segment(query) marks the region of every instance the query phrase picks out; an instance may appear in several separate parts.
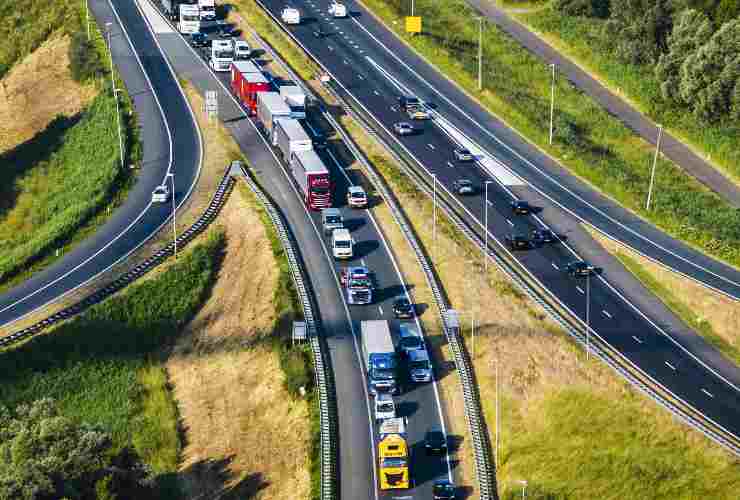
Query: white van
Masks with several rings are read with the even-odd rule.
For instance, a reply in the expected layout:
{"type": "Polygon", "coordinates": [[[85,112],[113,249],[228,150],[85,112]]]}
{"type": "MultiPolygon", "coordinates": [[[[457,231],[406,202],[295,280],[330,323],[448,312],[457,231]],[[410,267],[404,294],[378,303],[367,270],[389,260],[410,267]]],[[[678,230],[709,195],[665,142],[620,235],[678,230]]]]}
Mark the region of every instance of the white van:
{"type": "Polygon", "coordinates": [[[332,233],[331,247],[334,258],[339,259],[351,259],[353,256],[353,248],[354,242],[350,234],[349,230],[345,228],[335,229],[332,233]]]}

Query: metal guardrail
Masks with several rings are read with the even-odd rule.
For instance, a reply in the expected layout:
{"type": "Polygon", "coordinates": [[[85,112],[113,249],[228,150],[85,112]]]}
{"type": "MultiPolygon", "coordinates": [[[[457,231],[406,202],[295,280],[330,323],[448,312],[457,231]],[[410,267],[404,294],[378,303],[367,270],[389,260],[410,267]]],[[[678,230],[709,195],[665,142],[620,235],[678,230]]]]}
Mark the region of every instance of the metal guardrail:
{"type": "MultiPolygon", "coordinates": [[[[36,335],[50,326],[79,314],[88,308],[98,303],[142,277],[174,254],[175,242],[170,243],[127,272],[121,275],[106,286],[90,294],[78,302],[29,326],[0,339],[0,347],[7,347],[36,335]]],[[[233,188],[234,180],[227,171],[219,184],[215,193],[206,209],[194,224],[176,238],[177,249],[183,248],[207,228],[220,212],[233,188]]],[[[167,230],[164,226],[162,230],[167,230]]]]}
{"type": "Polygon", "coordinates": [[[338,421],[333,374],[329,363],[325,362],[327,355],[324,344],[318,334],[318,330],[311,293],[306,285],[308,281],[303,274],[303,269],[295,249],[295,242],[281,214],[253,178],[241,162],[233,162],[231,169],[232,175],[242,175],[248,186],[265,210],[277,233],[289,264],[291,275],[302,305],[314,362],[316,383],[319,393],[319,401],[321,440],[321,500],[336,500],[337,496],[337,443],[338,421]]]}
{"type": "MultiPolygon", "coordinates": [[[[250,27],[251,35],[257,40],[271,57],[302,89],[314,102],[318,103],[324,117],[338,133],[352,153],[362,164],[369,179],[387,203],[395,220],[407,241],[412,247],[434,297],[444,332],[459,374],[462,387],[466,418],[473,443],[473,452],[481,500],[498,500],[495,473],[495,468],[492,464],[491,446],[480,403],[480,399],[471,363],[463,346],[458,329],[448,327],[445,319],[449,304],[443,288],[425,252],[398,201],[382,178],[353,140],[329,112],[324,109],[314,92],[290,68],[265,40],[250,27]]],[[[324,86],[340,103],[345,103],[330,86],[324,86]]]]}
{"type": "MultiPolygon", "coordinates": [[[[629,361],[618,351],[591,330],[588,346],[589,351],[609,366],[636,388],[665,408],[686,424],[722,446],[735,455],[740,457],[740,439],[719,426],[671,393],[629,361]]],[[[573,317],[552,293],[530,276],[528,272],[504,250],[501,243],[490,237],[486,254],[528,297],[538,304],[578,343],[586,347],[585,328],[579,318],[573,317]]],[[[432,197],[432,188],[427,178],[416,170],[414,158],[407,158],[407,152],[393,146],[394,141],[385,139],[386,132],[377,130],[374,121],[352,95],[343,98],[344,90],[330,83],[334,95],[343,105],[346,111],[356,118],[366,131],[380,142],[398,162],[406,175],[428,196],[432,197]]],[[[453,203],[446,199],[444,193],[437,190],[438,205],[455,227],[481,251],[485,250],[485,242],[477,232],[480,228],[470,225],[457,211],[453,203]]]]}

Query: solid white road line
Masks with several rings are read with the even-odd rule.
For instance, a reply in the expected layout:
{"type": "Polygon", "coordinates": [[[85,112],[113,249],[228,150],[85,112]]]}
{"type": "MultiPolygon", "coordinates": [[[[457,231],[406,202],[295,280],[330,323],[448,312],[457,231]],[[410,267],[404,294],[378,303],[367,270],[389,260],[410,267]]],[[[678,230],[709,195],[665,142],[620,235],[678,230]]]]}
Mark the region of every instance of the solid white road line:
{"type": "Polygon", "coordinates": [[[447,161],[447,166],[451,168],[454,168],[454,165],[449,161],[447,161]]]}
{"type": "Polygon", "coordinates": [[[148,20],[155,34],[171,33],[174,31],[166,20],[162,16],[158,10],[149,2],[141,3],[141,9],[148,20]]]}

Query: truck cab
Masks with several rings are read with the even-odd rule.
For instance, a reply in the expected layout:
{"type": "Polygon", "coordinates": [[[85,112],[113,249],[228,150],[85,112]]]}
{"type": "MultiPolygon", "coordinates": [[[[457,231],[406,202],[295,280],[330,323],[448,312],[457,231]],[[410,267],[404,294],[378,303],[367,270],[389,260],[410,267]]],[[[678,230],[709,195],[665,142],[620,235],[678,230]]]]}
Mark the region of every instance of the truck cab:
{"type": "Polygon", "coordinates": [[[332,230],[332,234],[331,247],[334,258],[339,259],[351,259],[353,256],[353,251],[354,241],[350,234],[349,230],[345,228],[332,230]]]}
{"type": "Polygon", "coordinates": [[[347,17],[348,13],[346,5],[340,2],[332,1],[328,9],[328,13],[335,18],[343,18],[347,17]]]}
{"type": "Polygon", "coordinates": [[[432,378],[432,369],[430,359],[426,349],[422,348],[408,352],[408,369],[411,381],[415,383],[422,383],[431,382],[432,378]]]}
{"type": "Polygon", "coordinates": [[[178,30],[184,34],[190,34],[199,33],[201,29],[200,11],[198,5],[180,4],[179,7],[179,11],[178,30]]]}
{"type": "Polygon", "coordinates": [[[406,440],[406,429],[404,418],[393,418],[382,421],[379,430],[378,453],[378,475],[380,490],[399,489],[406,489],[410,487],[408,446],[406,440]]]}
{"type": "Polygon", "coordinates": [[[230,40],[213,40],[211,46],[211,57],[210,64],[213,70],[219,72],[223,72],[230,71],[232,63],[234,60],[234,51],[233,42],[230,40]]]}
{"type": "Polygon", "coordinates": [[[373,286],[369,271],[366,267],[358,266],[345,268],[340,271],[340,282],[345,289],[347,294],[347,302],[351,305],[360,304],[364,305],[371,304],[373,300],[373,286]]]}
{"type": "Polygon", "coordinates": [[[215,0],[198,0],[199,12],[200,17],[201,21],[216,21],[215,0]]]}
{"type": "Polygon", "coordinates": [[[322,226],[323,230],[325,236],[330,236],[335,229],[340,229],[344,227],[343,223],[343,219],[340,210],[336,208],[326,208],[321,211],[322,226]]]}
{"type": "Polygon", "coordinates": [[[296,8],[288,6],[282,10],[281,14],[281,18],[283,22],[287,25],[299,25],[301,21],[300,11],[296,8]]]}

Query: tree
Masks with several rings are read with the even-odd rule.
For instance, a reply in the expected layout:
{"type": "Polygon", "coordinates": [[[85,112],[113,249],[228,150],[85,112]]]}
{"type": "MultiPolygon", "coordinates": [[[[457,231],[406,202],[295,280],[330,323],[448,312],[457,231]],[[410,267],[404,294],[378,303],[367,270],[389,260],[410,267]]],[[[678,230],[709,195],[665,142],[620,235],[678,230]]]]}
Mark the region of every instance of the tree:
{"type": "Polygon", "coordinates": [[[691,55],[707,40],[711,37],[713,30],[712,25],[705,13],[692,9],[686,9],[677,16],[672,32],[667,41],[667,52],[661,55],[655,69],[655,73],[660,83],[661,93],[664,99],[677,101],[681,98],[678,91],[680,80],[680,69],[685,60],[691,55]]]}
{"type": "Polygon", "coordinates": [[[47,500],[63,498],[88,499],[92,500],[105,491],[108,498],[129,499],[139,498],[143,499],[154,498],[154,485],[148,468],[131,449],[125,448],[119,451],[113,449],[111,437],[98,426],[83,423],[79,424],[61,415],[55,402],[50,399],[42,399],[29,404],[21,404],[13,410],[0,406],[0,499],[47,500]]]}
{"type": "Polygon", "coordinates": [[[666,51],[667,39],[672,29],[673,4],[668,0],[611,0],[611,16],[604,28],[604,36],[608,39],[614,41],[614,51],[617,57],[626,62],[633,64],[648,64],[657,61],[660,54],[666,51]]]}
{"type": "Polygon", "coordinates": [[[740,20],[734,20],[723,25],[710,39],[693,54],[686,58],[681,67],[680,76],[679,92],[682,100],[691,105],[695,115],[707,121],[716,121],[729,112],[733,90],[740,75],[740,20]]]}
{"type": "Polygon", "coordinates": [[[714,13],[714,18],[717,25],[721,25],[732,20],[740,18],[740,2],[737,0],[721,0],[714,13]]]}

